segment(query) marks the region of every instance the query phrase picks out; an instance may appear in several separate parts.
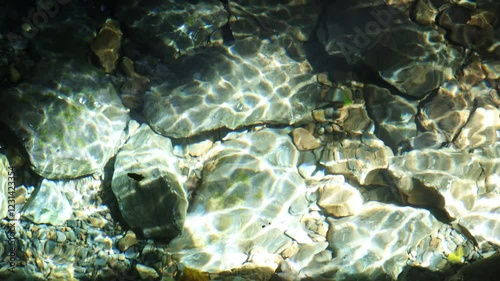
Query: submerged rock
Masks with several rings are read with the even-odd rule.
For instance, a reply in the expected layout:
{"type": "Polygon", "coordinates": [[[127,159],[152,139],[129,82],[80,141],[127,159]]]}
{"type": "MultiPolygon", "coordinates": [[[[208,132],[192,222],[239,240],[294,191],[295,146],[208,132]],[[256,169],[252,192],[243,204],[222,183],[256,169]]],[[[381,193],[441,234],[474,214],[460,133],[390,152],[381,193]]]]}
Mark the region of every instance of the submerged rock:
{"type": "Polygon", "coordinates": [[[408,261],[408,248],[418,244],[420,240],[436,231],[442,224],[431,216],[428,211],[373,202],[366,203],[358,215],[337,219],[327,219],[330,226],[327,236],[329,245],[327,249],[336,254],[332,258],[324,262],[319,257],[320,253],[300,272],[300,276],[320,276],[326,280],[360,280],[364,278],[371,280],[378,280],[383,277],[395,280],[408,261]]]}
{"type": "Polygon", "coordinates": [[[185,265],[202,271],[215,272],[239,267],[247,262],[276,269],[281,258],[279,254],[286,248],[292,245],[292,239],[309,239],[300,225],[300,214],[307,212],[307,203],[305,197],[305,183],[296,170],[298,153],[287,134],[290,131],[265,129],[260,131],[248,133],[240,137],[217,144],[209,151],[209,157],[205,163],[201,186],[197,189],[184,224],[183,234],[171,242],[169,246],[177,259],[185,265]]]}
{"type": "Polygon", "coordinates": [[[368,2],[363,1],[350,1],[341,5],[334,3],[329,6],[324,19],[317,32],[320,41],[331,56],[343,56],[348,63],[352,64],[362,61],[370,66],[386,81],[403,93],[420,98],[425,96],[432,90],[438,88],[441,83],[454,77],[454,73],[461,65],[463,58],[461,49],[447,44],[444,31],[431,26],[424,26],[411,22],[407,15],[396,7],[386,5],[386,1],[377,0],[368,2]]]}
{"type": "Polygon", "coordinates": [[[89,65],[76,61],[64,60],[41,61],[29,83],[23,83],[17,87],[6,90],[0,95],[0,120],[13,131],[28,153],[34,171],[47,179],[75,178],[95,173],[100,173],[106,163],[116,152],[124,140],[125,132],[129,118],[127,109],[122,105],[112,85],[106,78],[103,73],[97,71],[89,65]]]}
{"type": "Polygon", "coordinates": [[[148,47],[148,51],[163,59],[170,61],[174,58],[194,48],[204,46],[210,43],[222,42],[222,36],[220,28],[228,21],[228,14],[220,1],[180,1],[168,0],[160,2],[154,2],[147,0],[126,0],[120,2],[117,11],[117,16],[123,25],[127,26],[132,38],[140,44],[148,47]]]}
{"type": "Polygon", "coordinates": [[[143,124],[127,142],[116,156],[115,167],[111,187],[117,199],[121,215],[131,228],[138,230],[146,237],[162,240],[169,240],[179,235],[182,231],[188,205],[186,193],[183,186],[184,180],[180,173],[177,159],[173,153],[173,148],[170,140],[153,132],[147,125],[143,124]]]}
{"type": "Polygon", "coordinates": [[[321,146],[321,142],[313,136],[313,134],[306,129],[302,128],[295,128],[292,132],[292,138],[294,143],[298,150],[304,151],[305,150],[312,150],[317,148],[321,146]]]}
{"type": "Polygon", "coordinates": [[[307,61],[298,62],[290,59],[278,41],[258,41],[249,39],[233,46],[229,49],[219,48],[203,49],[189,56],[181,58],[177,64],[172,66],[173,74],[162,85],[152,88],[145,98],[144,113],[150,125],[156,132],[169,137],[182,138],[221,128],[233,129],[244,126],[266,123],[271,124],[289,125],[301,121],[311,120],[311,110],[320,98],[319,87],[307,61]]]}
{"type": "Polygon", "coordinates": [[[7,205],[9,195],[9,191],[14,192],[14,187],[9,180],[9,176],[13,177],[12,172],[9,168],[10,167],[7,158],[2,154],[0,154],[0,219],[5,218],[8,214],[8,203],[7,205]]]}
{"type": "Polygon", "coordinates": [[[322,151],[320,162],[326,168],[329,173],[336,174],[341,174],[347,177],[353,178],[362,185],[368,185],[373,183],[379,171],[386,169],[389,164],[389,160],[393,155],[392,150],[376,137],[373,133],[373,123],[368,117],[365,109],[361,107],[350,108],[346,118],[343,123],[346,132],[351,137],[341,140],[334,140],[326,144],[322,151]]]}
{"type": "Polygon", "coordinates": [[[389,169],[392,181],[398,189],[404,202],[414,205],[435,207],[446,212],[449,217],[458,219],[459,223],[482,244],[486,242],[497,244],[500,242],[494,233],[500,226],[498,214],[498,205],[495,200],[498,200],[496,193],[498,188],[499,170],[498,159],[500,152],[498,144],[488,148],[478,149],[472,153],[464,151],[457,152],[449,149],[414,151],[402,156],[393,157],[389,169]]]}
{"type": "Polygon", "coordinates": [[[473,111],[469,119],[460,132],[454,142],[458,149],[473,149],[490,145],[496,143],[498,139],[498,132],[500,129],[500,112],[496,107],[489,105],[485,105],[485,107],[480,107],[473,111]]]}
{"type": "Polygon", "coordinates": [[[417,130],[415,120],[415,116],[417,112],[417,103],[405,99],[399,96],[394,95],[387,89],[378,87],[374,85],[368,84],[363,89],[364,97],[366,101],[366,108],[368,113],[375,123],[377,124],[378,128],[375,132],[378,138],[380,139],[396,153],[402,141],[412,138],[417,135],[417,130]]]}
{"type": "Polygon", "coordinates": [[[319,185],[318,194],[318,200],[317,204],[325,210],[330,215],[337,217],[344,217],[358,214],[362,209],[364,199],[360,192],[355,188],[344,182],[331,181],[327,181],[319,185]]]}
{"type": "Polygon", "coordinates": [[[466,123],[469,117],[472,107],[472,97],[461,91],[456,83],[453,81],[443,85],[438,91],[436,95],[431,98],[430,101],[424,103],[421,107],[417,118],[419,125],[428,131],[433,131],[443,135],[446,141],[450,142],[454,139],[461,129],[466,123]]]}
{"type": "Polygon", "coordinates": [[[61,225],[71,217],[73,210],[68,199],[63,192],[64,187],[64,182],[56,182],[48,180],[43,180],[39,187],[35,191],[24,207],[22,215],[37,224],[43,224],[43,223],[55,225],[61,225]]]}
{"type": "Polygon", "coordinates": [[[120,29],[119,24],[115,21],[111,20],[107,20],[104,25],[101,29],[96,37],[90,47],[99,60],[100,63],[106,73],[112,73],[116,68],[118,59],[120,55],[121,42],[122,38],[122,33],[120,29]]]}
{"type": "Polygon", "coordinates": [[[236,40],[251,37],[256,37],[261,39],[265,39],[272,36],[281,37],[289,37],[292,39],[302,41],[308,41],[316,25],[316,21],[323,8],[323,4],[321,0],[303,1],[266,1],[253,0],[249,1],[227,1],[228,5],[227,7],[232,16],[229,19],[229,25],[233,35],[236,40]]]}
{"type": "Polygon", "coordinates": [[[487,258],[482,259],[471,264],[465,266],[456,274],[449,279],[449,281],[492,281],[497,280],[500,273],[500,268],[498,265],[500,262],[500,253],[497,253],[487,258]]]}
{"type": "Polygon", "coordinates": [[[444,271],[455,265],[476,261],[480,256],[478,252],[478,248],[474,245],[474,241],[470,240],[464,235],[460,233],[447,224],[443,224],[438,230],[425,237],[417,244],[408,249],[408,253],[409,259],[408,264],[412,266],[416,266],[434,271],[444,271]]]}
{"type": "Polygon", "coordinates": [[[420,151],[413,151],[402,156],[393,157],[389,168],[394,182],[396,186],[403,195],[404,201],[410,204],[420,206],[430,206],[435,207],[447,212],[450,217],[456,217],[468,213],[473,206],[476,199],[477,194],[481,191],[480,187],[484,185],[481,163],[466,153],[455,152],[448,150],[434,150],[429,149],[420,151]]]}

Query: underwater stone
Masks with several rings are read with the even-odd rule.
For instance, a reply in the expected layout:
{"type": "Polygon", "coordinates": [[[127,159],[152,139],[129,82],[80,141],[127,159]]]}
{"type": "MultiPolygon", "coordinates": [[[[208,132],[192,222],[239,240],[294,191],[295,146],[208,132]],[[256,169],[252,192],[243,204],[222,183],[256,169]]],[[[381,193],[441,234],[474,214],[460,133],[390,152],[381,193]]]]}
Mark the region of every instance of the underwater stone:
{"type": "Polygon", "coordinates": [[[497,108],[490,105],[485,105],[485,107],[480,107],[474,110],[464,127],[461,130],[454,142],[458,149],[474,149],[480,147],[487,146],[496,143],[498,138],[498,130],[500,130],[500,112],[497,108]]]}
{"type": "Polygon", "coordinates": [[[180,54],[183,54],[197,47],[203,47],[209,44],[222,44],[222,34],[221,27],[227,23],[229,14],[224,8],[222,3],[218,1],[179,1],[169,0],[158,2],[146,0],[123,0],[117,8],[116,14],[122,25],[126,26],[131,35],[130,38],[148,49],[149,52],[154,54],[163,60],[171,61],[180,54]]]}
{"type": "Polygon", "coordinates": [[[216,143],[209,152],[203,169],[201,185],[197,190],[190,206],[182,235],[171,242],[169,247],[176,258],[185,265],[202,271],[215,272],[240,267],[252,256],[258,256],[263,258],[251,261],[257,265],[277,267],[276,259],[281,259],[280,253],[292,245],[292,240],[289,236],[309,238],[300,225],[300,216],[291,215],[290,211],[305,194],[305,182],[297,172],[298,152],[288,136],[289,130],[262,129],[221,143],[216,143]]]}
{"type": "Polygon", "coordinates": [[[450,225],[444,224],[438,230],[425,237],[417,244],[408,249],[409,265],[428,269],[432,271],[444,270],[448,269],[451,265],[455,265],[473,261],[480,257],[477,247],[475,247],[474,242],[454,229],[450,225]]]}
{"type": "Polygon", "coordinates": [[[317,33],[320,41],[331,56],[343,56],[350,65],[362,61],[378,72],[380,77],[395,87],[403,93],[416,97],[421,98],[440,86],[443,82],[454,77],[454,73],[461,65],[463,58],[461,49],[448,44],[445,39],[445,32],[432,26],[424,26],[411,22],[407,14],[393,7],[387,6],[384,0],[370,1],[369,5],[361,1],[351,1],[340,8],[335,3],[328,7],[323,22],[319,26],[317,33]]]}
{"type": "Polygon", "coordinates": [[[322,11],[322,4],[320,0],[304,1],[267,1],[252,0],[248,1],[228,1],[228,7],[234,17],[230,22],[230,28],[235,38],[238,40],[250,37],[257,37],[261,39],[266,39],[272,36],[289,38],[290,40],[302,42],[308,41],[316,26],[317,19],[322,11]]]}
{"type": "Polygon", "coordinates": [[[457,151],[450,149],[429,149],[418,151],[412,151],[404,155],[392,158],[389,171],[395,185],[404,196],[407,203],[418,206],[432,206],[444,211],[452,218],[459,218],[468,214],[473,210],[479,195],[491,193],[486,184],[485,178],[496,173],[497,166],[494,160],[498,154],[498,146],[485,151],[479,151],[473,154],[466,151],[457,151]]]}
{"type": "Polygon", "coordinates": [[[122,35],[119,25],[115,20],[108,19],[103,26],[94,40],[90,47],[99,60],[100,63],[106,73],[112,73],[116,68],[117,62],[120,55],[119,53],[121,45],[122,35]]]}
{"type": "Polygon", "coordinates": [[[73,212],[68,200],[61,190],[61,182],[56,182],[44,179],[38,188],[36,188],[34,193],[28,201],[24,208],[22,215],[35,223],[40,224],[45,223],[55,225],[60,225],[70,218],[73,212]]]}
{"type": "Polygon", "coordinates": [[[341,174],[347,177],[355,178],[361,185],[370,185],[380,170],[385,170],[389,165],[389,160],[393,155],[392,150],[374,136],[367,136],[367,138],[362,140],[354,139],[347,139],[340,141],[333,141],[327,144],[323,150],[320,163],[325,166],[328,172],[334,174],[341,174]]]}
{"type": "Polygon", "coordinates": [[[394,95],[387,89],[369,84],[363,88],[363,92],[366,103],[366,109],[375,123],[378,125],[377,136],[380,139],[395,152],[398,150],[398,145],[404,140],[416,136],[417,130],[415,120],[415,116],[417,112],[417,107],[418,103],[407,100],[399,96],[394,95]]]}
{"type": "Polygon", "coordinates": [[[120,251],[124,252],[129,248],[132,246],[136,245],[138,242],[135,234],[133,231],[129,230],[130,231],[127,231],[123,238],[119,240],[118,245],[120,251]]]}
{"type": "Polygon", "coordinates": [[[145,95],[144,114],[153,130],[168,137],[182,138],[221,128],[235,129],[244,126],[260,124],[276,124],[289,125],[299,122],[312,121],[311,111],[320,98],[320,88],[315,77],[310,71],[310,66],[307,61],[296,61],[288,57],[286,51],[279,46],[279,42],[271,40],[267,41],[246,40],[247,45],[257,45],[260,51],[247,57],[238,54],[238,50],[235,45],[227,49],[221,48],[200,49],[188,56],[184,56],[171,66],[173,72],[162,85],[154,87],[145,95]]]}
{"type": "Polygon", "coordinates": [[[437,149],[441,147],[446,141],[443,135],[438,133],[434,131],[429,131],[427,132],[419,132],[417,136],[407,139],[399,143],[398,148],[398,154],[402,154],[409,151],[414,150],[433,149],[437,149]]]}
{"type": "Polygon", "coordinates": [[[357,214],[362,208],[363,202],[364,200],[360,192],[355,188],[345,183],[343,184],[331,184],[331,182],[327,182],[318,189],[319,196],[318,205],[324,209],[327,213],[336,217],[340,217],[351,216],[357,214]]]}
{"type": "Polygon", "coordinates": [[[433,4],[430,0],[418,0],[416,4],[411,10],[416,22],[423,25],[429,25],[433,24],[438,13],[438,10],[433,4]]]}
{"type": "Polygon", "coordinates": [[[471,281],[493,281],[497,279],[500,274],[500,267],[498,266],[500,263],[500,252],[488,257],[467,265],[460,269],[458,273],[457,273],[448,280],[451,281],[460,281],[464,280],[471,281]]]}
{"type": "Polygon", "coordinates": [[[459,132],[461,128],[465,125],[470,115],[472,102],[470,101],[471,96],[459,89],[458,84],[454,81],[450,81],[440,87],[437,94],[430,101],[426,102],[421,106],[417,119],[419,125],[428,131],[433,131],[443,135],[447,142],[451,142],[459,132]]]}
{"type": "Polygon", "coordinates": [[[304,151],[305,150],[312,150],[317,148],[321,146],[321,141],[315,138],[313,134],[306,129],[302,128],[295,128],[292,132],[292,138],[294,143],[298,150],[304,151]]]}
{"type": "Polygon", "coordinates": [[[130,138],[116,156],[115,169],[111,184],[112,190],[117,199],[120,211],[124,219],[131,228],[140,230],[144,236],[164,240],[170,240],[181,233],[186,213],[188,203],[183,185],[184,180],[179,170],[177,158],[173,154],[173,148],[170,140],[153,132],[147,125],[143,124],[130,138]]]}
{"type": "Polygon", "coordinates": [[[53,59],[40,62],[29,82],[23,83],[17,87],[6,90],[0,95],[0,120],[4,123],[13,131],[28,153],[33,170],[42,176],[49,179],[62,179],[75,178],[101,172],[105,164],[116,152],[124,140],[125,130],[129,119],[128,112],[121,103],[112,85],[103,73],[95,70],[92,66],[78,61],[53,59]]]}
{"type": "Polygon", "coordinates": [[[137,264],[136,267],[136,269],[138,273],[141,280],[154,280],[158,278],[159,278],[159,276],[155,269],[141,264],[137,264]]]}
{"type": "Polygon", "coordinates": [[[327,237],[329,244],[328,249],[333,251],[336,255],[328,263],[313,260],[301,271],[301,275],[312,276],[326,272],[331,272],[330,280],[359,280],[361,275],[369,280],[375,280],[384,273],[395,280],[407,262],[408,256],[407,248],[415,245],[422,239],[438,229],[442,225],[428,211],[406,207],[399,207],[392,205],[375,202],[366,203],[358,215],[337,219],[327,219],[330,226],[327,237]]]}
{"type": "Polygon", "coordinates": [[[379,76],[397,88],[403,93],[413,96],[421,98],[428,94],[431,91],[438,88],[443,82],[453,78],[456,71],[461,65],[463,58],[462,51],[458,48],[448,44],[445,39],[445,34],[438,32],[431,27],[427,28],[421,27],[416,24],[413,23],[409,24],[403,24],[397,27],[391,27],[391,31],[387,36],[392,39],[378,45],[373,50],[369,50],[365,60],[373,67],[379,71],[379,76]],[[383,57],[390,59],[382,64],[378,58],[383,57]],[[425,41],[425,45],[420,43],[425,41]]]}
{"type": "Polygon", "coordinates": [[[145,76],[139,74],[135,71],[134,67],[134,63],[131,59],[127,57],[122,57],[120,64],[120,70],[124,72],[126,76],[126,80],[119,89],[121,93],[120,97],[123,103],[127,108],[132,109],[137,109],[142,108],[145,93],[149,88],[150,79],[145,76]]]}

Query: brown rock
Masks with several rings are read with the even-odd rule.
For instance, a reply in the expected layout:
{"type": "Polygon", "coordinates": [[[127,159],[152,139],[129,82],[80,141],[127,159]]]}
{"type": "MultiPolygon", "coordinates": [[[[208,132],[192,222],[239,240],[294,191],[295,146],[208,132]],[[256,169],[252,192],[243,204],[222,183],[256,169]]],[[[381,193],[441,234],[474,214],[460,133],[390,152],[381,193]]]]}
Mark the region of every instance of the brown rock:
{"type": "Polygon", "coordinates": [[[149,83],[150,79],[135,72],[134,68],[134,64],[132,60],[124,56],[120,64],[120,69],[124,72],[127,77],[127,79],[120,89],[122,102],[127,108],[132,109],[136,109],[141,107],[143,103],[143,99],[149,83]]]}
{"type": "Polygon", "coordinates": [[[294,143],[298,150],[312,150],[317,148],[321,146],[321,142],[317,139],[307,130],[303,128],[295,128],[292,132],[292,138],[294,143]]]}
{"type": "Polygon", "coordinates": [[[116,68],[117,62],[119,57],[119,53],[121,45],[122,33],[117,22],[113,20],[108,19],[91,45],[91,49],[97,57],[101,65],[106,73],[112,73],[116,68]]]}

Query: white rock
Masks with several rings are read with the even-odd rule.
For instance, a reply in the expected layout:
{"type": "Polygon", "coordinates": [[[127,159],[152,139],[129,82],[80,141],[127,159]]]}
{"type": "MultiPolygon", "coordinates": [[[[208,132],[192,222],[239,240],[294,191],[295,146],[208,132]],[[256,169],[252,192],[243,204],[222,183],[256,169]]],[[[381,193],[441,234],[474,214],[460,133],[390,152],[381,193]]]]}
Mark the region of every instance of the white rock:
{"type": "Polygon", "coordinates": [[[39,224],[44,223],[55,225],[60,225],[62,224],[71,217],[73,211],[67,199],[61,191],[64,182],[56,182],[44,179],[39,187],[35,191],[26,205],[22,215],[32,221],[39,224]]]}

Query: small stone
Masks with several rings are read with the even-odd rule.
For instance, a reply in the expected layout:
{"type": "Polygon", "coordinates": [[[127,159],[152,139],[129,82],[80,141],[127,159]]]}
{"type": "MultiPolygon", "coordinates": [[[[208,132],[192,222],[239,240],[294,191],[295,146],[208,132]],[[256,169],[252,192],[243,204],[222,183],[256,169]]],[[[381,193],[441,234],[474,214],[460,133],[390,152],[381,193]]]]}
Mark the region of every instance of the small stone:
{"type": "Polygon", "coordinates": [[[19,82],[21,78],[21,74],[19,72],[16,68],[15,66],[11,66],[10,69],[10,81],[11,83],[15,83],[19,82]]]}
{"type": "Polygon", "coordinates": [[[124,252],[129,248],[132,246],[136,245],[138,241],[134,232],[129,230],[125,235],[118,243],[119,249],[123,252],[124,252]]]}
{"type": "Polygon", "coordinates": [[[136,264],[136,269],[138,273],[141,280],[151,280],[159,278],[159,276],[155,269],[140,264],[136,264]]]}
{"type": "Polygon", "coordinates": [[[358,213],[361,209],[363,204],[363,198],[360,192],[355,188],[346,184],[342,185],[327,185],[320,189],[319,192],[320,193],[319,198],[318,205],[325,209],[326,212],[336,217],[342,217],[354,215],[358,213]]]}
{"type": "Polygon", "coordinates": [[[329,133],[330,134],[334,132],[334,129],[332,125],[326,125],[325,128],[326,133],[329,133]]]}
{"type": "Polygon", "coordinates": [[[481,62],[478,57],[478,60],[473,62],[468,65],[463,69],[463,73],[459,80],[459,85],[460,89],[465,90],[469,90],[475,85],[479,83],[485,79],[486,75],[483,71],[481,62]]]}
{"type": "Polygon", "coordinates": [[[318,135],[323,135],[325,132],[325,128],[321,126],[319,127],[318,127],[316,131],[318,135]]]}
{"type": "Polygon", "coordinates": [[[310,132],[303,128],[295,128],[292,132],[292,138],[295,145],[299,150],[312,150],[317,148],[321,146],[321,142],[313,136],[310,132]]]}
{"type": "Polygon", "coordinates": [[[60,243],[64,242],[67,239],[65,234],[59,231],[57,231],[56,234],[56,241],[60,243]]]}
{"type": "Polygon", "coordinates": [[[97,258],[93,264],[95,266],[101,267],[105,265],[106,265],[106,259],[104,258],[97,258]]]}
{"type": "Polygon", "coordinates": [[[312,113],[313,119],[318,122],[325,122],[326,120],[326,118],[324,110],[320,109],[316,109],[318,110],[313,110],[312,113]]]}
{"type": "Polygon", "coordinates": [[[108,19],[102,28],[92,44],[91,49],[99,60],[101,65],[106,73],[112,73],[116,69],[117,61],[119,57],[119,53],[121,45],[122,33],[120,29],[119,25],[116,21],[108,19]]]}
{"type": "Polygon", "coordinates": [[[103,228],[104,226],[107,222],[104,218],[100,217],[91,217],[90,216],[89,221],[93,227],[99,228],[103,228]]]}
{"type": "Polygon", "coordinates": [[[491,79],[498,79],[500,76],[500,61],[491,61],[487,62],[483,62],[482,67],[487,77],[491,79]]]}
{"type": "Polygon", "coordinates": [[[458,149],[473,149],[490,145],[497,142],[497,131],[500,130],[500,111],[495,107],[487,104],[486,106],[477,108],[472,114],[465,125],[461,130],[459,134],[454,141],[454,142],[458,149]]]}

